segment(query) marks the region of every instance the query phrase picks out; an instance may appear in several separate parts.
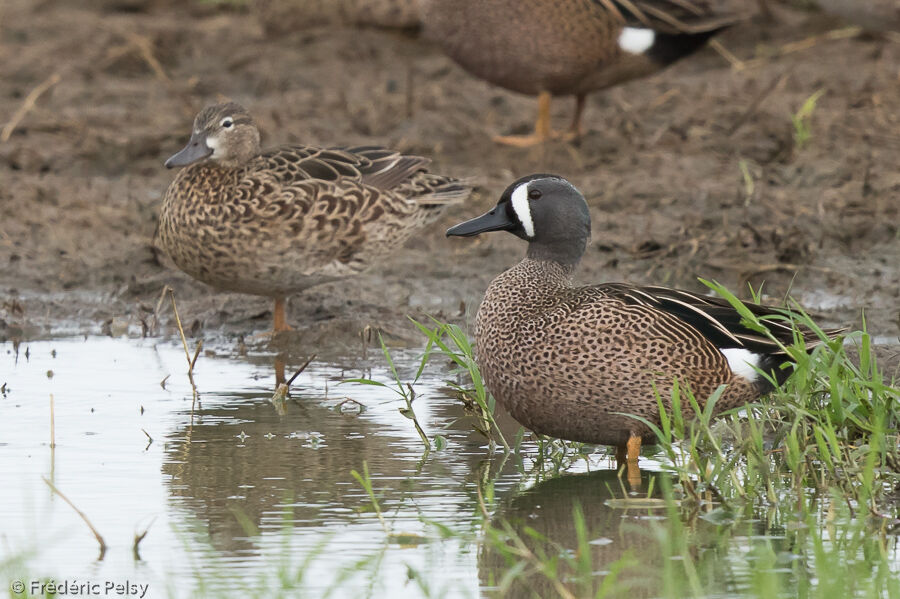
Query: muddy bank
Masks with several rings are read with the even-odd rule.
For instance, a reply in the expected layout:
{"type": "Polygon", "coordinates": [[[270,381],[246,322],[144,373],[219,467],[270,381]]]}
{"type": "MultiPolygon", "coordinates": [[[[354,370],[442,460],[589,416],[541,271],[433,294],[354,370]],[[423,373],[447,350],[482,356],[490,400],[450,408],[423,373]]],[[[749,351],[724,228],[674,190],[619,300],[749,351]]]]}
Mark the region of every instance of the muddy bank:
{"type": "MultiPolygon", "coordinates": [[[[49,86],[0,147],[0,338],[33,338],[75,333],[171,333],[171,311],[166,305],[154,319],[162,287],[172,285],[189,332],[230,343],[270,326],[271,306],[267,299],[217,293],[167,266],[151,246],[159,203],[172,175],[161,163],[186,141],[194,112],[221,93],[248,106],[261,124],[265,146],[295,141],[318,144],[383,144],[433,157],[435,169],[477,181],[480,193],[409,243],[406,249],[363,276],[322,286],[291,299],[289,314],[301,346],[357,346],[359,331],[368,325],[386,329],[400,342],[419,343],[404,316],[431,314],[461,323],[470,318],[488,281],[525,251],[518,240],[500,234],[472,240],[444,239],[444,228],[488,208],[511,179],[535,171],[558,172],[583,189],[592,208],[594,236],[579,277],[583,281],[621,280],[699,288],[696,276],[718,279],[735,290],[762,286],[774,302],[789,292],[827,324],[859,326],[862,307],[870,330],[888,342],[900,335],[900,44],[895,39],[851,34],[839,20],[781,9],[775,23],[735,28],[719,41],[745,64],[736,69],[711,48],[657,76],[590,97],[584,123],[589,131],[579,146],[559,144],[528,150],[495,146],[490,134],[527,131],[536,112],[535,102],[471,78],[413,32],[318,27],[281,35],[267,34],[247,8],[202,4],[94,2],[85,5],[9,0],[0,14],[0,113],[9,118],[42,81],[49,86]],[[812,94],[823,91],[809,120],[810,140],[799,146],[791,117],[812,94]]],[[[559,127],[568,121],[572,102],[563,98],[552,106],[559,127]]]]}

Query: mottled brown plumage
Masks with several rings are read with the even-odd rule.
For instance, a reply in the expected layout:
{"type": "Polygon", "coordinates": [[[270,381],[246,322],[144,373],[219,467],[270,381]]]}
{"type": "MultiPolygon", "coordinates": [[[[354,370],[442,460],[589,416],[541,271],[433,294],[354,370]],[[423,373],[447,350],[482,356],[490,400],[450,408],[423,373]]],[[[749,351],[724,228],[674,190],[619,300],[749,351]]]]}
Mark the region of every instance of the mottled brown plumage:
{"type": "Polygon", "coordinates": [[[258,129],[245,109],[232,102],[205,108],[195,119],[193,135],[187,147],[167,161],[167,166],[188,166],[180,171],[166,193],[160,216],[157,242],[183,272],[218,289],[272,297],[277,300],[323,282],[358,273],[404,243],[414,232],[437,218],[445,206],[469,196],[470,188],[451,178],[430,174],[425,170],[429,160],[373,146],[325,149],[301,145],[283,146],[260,153],[258,129]]]}
{"type": "Polygon", "coordinates": [[[447,55],[471,73],[496,85],[528,95],[542,95],[535,135],[525,138],[503,137],[499,141],[516,145],[529,145],[553,136],[549,128],[549,95],[575,95],[578,101],[569,137],[580,134],[580,120],[586,94],[653,73],[698,49],[710,36],[739,19],[736,15],[717,15],[707,0],[434,0],[424,0],[423,19],[427,35],[438,43],[447,55]],[[623,42],[622,34],[626,27],[640,29],[653,36],[648,44],[623,42]]]}
{"type": "MultiPolygon", "coordinates": [[[[632,439],[653,440],[651,428],[628,415],[635,415],[659,425],[658,393],[666,409],[670,409],[674,379],[690,389],[702,406],[719,385],[727,386],[715,405],[715,413],[753,401],[772,387],[748,362],[781,383],[791,371],[779,368],[787,359],[777,342],[742,325],[739,313],[724,300],[661,287],[643,287],[611,283],[581,287],[572,286],[572,276],[590,236],[590,216],[583,196],[566,180],[550,175],[536,175],[518,180],[506,190],[494,211],[450,229],[447,234],[467,236],[493,230],[507,230],[531,242],[525,259],[491,281],[477,315],[475,327],[477,361],[488,389],[515,419],[537,432],[572,440],[623,447],[632,439]]],[[[767,325],[776,339],[791,345],[795,331],[788,324],[773,321],[767,325]]],[[[748,307],[759,316],[784,315],[782,310],[753,305],[748,307]]],[[[820,342],[812,331],[800,330],[810,348],[820,342]]],[[[686,400],[682,406],[688,418],[694,413],[686,400]]]]}

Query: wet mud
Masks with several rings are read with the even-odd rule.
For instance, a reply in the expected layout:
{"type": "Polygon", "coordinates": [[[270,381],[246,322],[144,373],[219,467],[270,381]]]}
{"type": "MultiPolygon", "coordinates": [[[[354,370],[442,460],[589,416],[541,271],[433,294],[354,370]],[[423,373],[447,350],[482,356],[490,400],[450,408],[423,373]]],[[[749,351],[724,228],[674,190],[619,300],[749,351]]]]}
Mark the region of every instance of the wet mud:
{"type": "MultiPolygon", "coordinates": [[[[532,150],[495,146],[491,134],[527,132],[536,113],[536,102],[471,78],[413,30],[322,26],[275,32],[262,26],[250,6],[229,3],[119,2],[62,3],[9,0],[0,9],[0,108],[10,136],[0,146],[0,340],[88,333],[171,334],[172,308],[158,301],[165,285],[173,286],[188,335],[216,338],[227,348],[271,326],[270,300],[217,292],[173,269],[152,245],[159,205],[173,175],[162,163],[186,141],[195,111],[223,95],[247,105],[260,123],[264,143],[381,144],[432,157],[434,170],[470,179],[479,186],[475,195],[365,275],[317,287],[290,299],[289,314],[297,347],[345,354],[366,327],[382,329],[394,343],[422,345],[406,315],[470,322],[488,280],[522,256],[522,242],[504,234],[466,240],[444,238],[444,228],[486,210],[515,177],[538,171],[564,174],[584,191],[592,210],[593,240],[578,276],[583,283],[619,280],[701,289],[697,276],[718,280],[737,290],[763,285],[770,302],[790,293],[827,325],[860,326],[863,308],[869,330],[885,343],[896,342],[900,327],[900,49],[897,37],[861,34],[831,17],[777,7],[775,23],[756,21],[725,33],[718,41],[743,63],[735,67],[711,47],[659,75],[590,96],[585,116],[586,135],[579,145],[553,143],[532,150]],[[799,144],[792,116],[816,92],[822,92],[808,120],[809,140],[799,144]]],[[[555,126],[567,124],[573,102],[565,98],[553,102],[555,126]]]]}

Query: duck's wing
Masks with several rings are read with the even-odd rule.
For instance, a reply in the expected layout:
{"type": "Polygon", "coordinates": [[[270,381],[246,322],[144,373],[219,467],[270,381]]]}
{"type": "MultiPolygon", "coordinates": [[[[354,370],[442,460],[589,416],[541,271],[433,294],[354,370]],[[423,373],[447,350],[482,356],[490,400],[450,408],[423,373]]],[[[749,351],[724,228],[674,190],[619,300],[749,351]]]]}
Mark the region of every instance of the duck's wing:
{"type": "Polygon", "coordinates": [[[263,153],[259,158],[259,168],[271,173],[283,183],[311,179],[336,183],[340,179],[349,179],[382,190],[391,190],[407,181],[420,171],[424,171],[431,160],[423,157],[415,156],[376,146],[321,148],[309,145],[290,145],[273,148],[263,153]]]}
{"type": "Polygon", "coordinates": [[[683,34],[697,34],[719,30],[747,18],[749,14],[722,13],[716,11],[714,5],[706,0],[592,0],[602,6],[628,27],[647,28],[672,35],[683,34]]]}
{"type": "MultiPolygon", "coordinates": [[[[617,283],[596,286],[606,295],[620,300],[627,304],[650,307],[672,315],[691,326],[720,349],[741,348],[756,353],[771,355],[784,355],[778,342],[784,345],[793,344],[796,334],[801,335],[807,348],[811,349],[822,342],[816,332],[797,323],[795,316],[789,309],[747,303],[743,303],[755,316],[759,317],[776,341],[769,337],[744,325],[740,313],[723,298],[701,295],[686,291],[657,286],[639,286],[617,283]]],[[[830,339],[846,329],[832,329],[824,331],[830,339]]]]}

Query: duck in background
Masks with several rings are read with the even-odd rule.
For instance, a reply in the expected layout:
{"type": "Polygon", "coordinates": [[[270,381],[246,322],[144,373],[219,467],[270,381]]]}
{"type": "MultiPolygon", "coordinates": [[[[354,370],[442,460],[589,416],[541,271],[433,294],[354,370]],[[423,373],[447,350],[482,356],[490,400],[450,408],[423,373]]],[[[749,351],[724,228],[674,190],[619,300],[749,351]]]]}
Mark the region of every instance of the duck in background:
{"type": "Polygon", "coordinates": [[[422,0],[422,17],[426,36],[435,41],[448,56],[474,75],[494,84],[519,93],[538,96],[538,115],[533,134],[494,137],[497,142],[526,148],[552,139],[576,140],[582,133],[582,116],[587,94],[657,72],[701,48],[711,37],[744,17],[733,14],[717,14],[713,9],[714,2],[702,0],[422,0]],[[567,132],[551,130],[550,117],[551,96],[575,96],[575,113],[567,132]]]}

